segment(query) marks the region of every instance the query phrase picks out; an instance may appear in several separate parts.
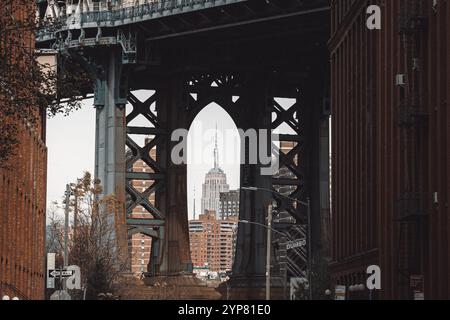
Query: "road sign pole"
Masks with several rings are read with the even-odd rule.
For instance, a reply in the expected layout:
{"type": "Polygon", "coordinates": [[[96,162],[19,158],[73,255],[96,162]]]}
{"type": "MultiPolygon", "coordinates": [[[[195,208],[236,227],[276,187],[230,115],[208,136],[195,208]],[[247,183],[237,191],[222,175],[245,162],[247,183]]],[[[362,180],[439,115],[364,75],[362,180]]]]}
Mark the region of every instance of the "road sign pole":
{"type": "Polygon", "coordinates": [[[64,287],[65,282],[64,284],[62,278],[62,273],[60,273],[59,276],[60,282],[60,286],[61,290],[65,290],[65,285],[64,287]]]}
{"type": "MultiPolygon", "coordinates": [[[[69,219],[69,205],[71,192],[69,184],[66,184],[65,201],[65,215],[64,236],[64,266],[62,267],[66,268],[68,265],[68,239],[69,219]]],[[[63,290],[66,290],[66,284],[64,279],[63,284],[63,290]]],[[[60,277],[60,278],[62,282],[62,273],[60,277]]]]}
{"type": "Polygon", "coordinates": [[[56,254],[54,253],[48,253],[47,256],[47,275],[46,273],[47,281],[47,288],[50,289],[55,289],[55,281],[54,277],[51,277],[50,274],[50,270],[54,270],[55,268],[55,260],[56,254]]]}
{"type": "Polygon", "coordinates": [[[65,200],[65,215],[64,236],[64,267],[67,267],[68,263],[68,238],[69,218],[69,209],[70,195],[71,193],[69,184],[66,185],[65,200]]]}

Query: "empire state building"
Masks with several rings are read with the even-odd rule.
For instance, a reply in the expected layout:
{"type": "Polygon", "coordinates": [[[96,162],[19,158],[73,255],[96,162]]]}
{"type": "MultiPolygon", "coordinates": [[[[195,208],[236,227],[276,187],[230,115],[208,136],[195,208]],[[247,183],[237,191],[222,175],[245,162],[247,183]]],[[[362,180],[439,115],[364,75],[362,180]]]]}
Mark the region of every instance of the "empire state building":
{"type": "Polygon", "coordinates": [[[220,219],[220,193],[227,192],[229,191],[229,185],[227,184],[227,180],[226,175],[223,170],[219,167],[218,158],[217,133],[216,133],[214,153],[214,166],[205,176],[205,181],[202,187],[202,198],[201,209],[203,214],[206,211],[215,211],[217,219],[220,219]]]}

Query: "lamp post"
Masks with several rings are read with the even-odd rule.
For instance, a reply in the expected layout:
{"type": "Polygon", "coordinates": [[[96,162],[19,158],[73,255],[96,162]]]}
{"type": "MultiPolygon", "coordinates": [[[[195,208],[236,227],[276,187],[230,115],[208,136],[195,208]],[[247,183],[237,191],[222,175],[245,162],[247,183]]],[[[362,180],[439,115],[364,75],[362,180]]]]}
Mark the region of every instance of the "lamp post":
{"type": "Polygon", "coordinates": [[[64,235],[64,252],[63,256],[64,260],[64,267],[67,267],[68,263],[68,239],[69,219],[69,213],[70,207],[69,209],[71,192],[70,185],[68,184],[66,185],[65,198],[65,214],[64,235]]]}
{"type": "Polygon", "coordinates": [[[306,207],[307,207],[308,235],[307,233],[308,251],[308,268],[309,298],[311,301],[313,296],[312,291],[312,257],[311,250],[312,252],[311,237],[311,203],[309,197],[308,197],[306,202],[296,199],[290,197],[280,193],[278,191],[265,188],[256,187],[252,186],[240,187],[240,189],[246,191],[258,191],[267,192],[272,194],[274,193],[284,198],[295,202],[306,207]]]}
{"type": "Polygon", "coordinates": [[[239,220],[238,223],[248,224],[253,225],[260,226],[267,229],[267,233],[266,256],[266,300],[270,300],[271,295],[270,290],[271,292],[271,253],[272,231],[286,237],[287,235],[277,230],[272,228],[272,206],[271,204],[268,206],[267,225],[259,223],[246,220],[239,220]]]}

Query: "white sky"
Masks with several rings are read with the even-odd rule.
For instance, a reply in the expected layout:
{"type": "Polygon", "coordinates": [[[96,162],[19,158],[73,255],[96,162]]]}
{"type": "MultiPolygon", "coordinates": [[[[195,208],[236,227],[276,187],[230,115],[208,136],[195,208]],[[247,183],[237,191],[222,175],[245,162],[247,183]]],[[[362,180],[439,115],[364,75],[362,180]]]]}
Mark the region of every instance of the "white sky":
{"type": "Polygon", "coordinates": [[[65,187],[67,183],[74,182],[77,178],[82,177],[84,171],[94,172],[95,124],[95,110],[92,105],[92,100],[86,100],[82,109],[74,112],[67,117],[60,115],[47,120],[48,175],[47,190],[47,207],[55,200],[60,203],[64,195],[65,187]]]}

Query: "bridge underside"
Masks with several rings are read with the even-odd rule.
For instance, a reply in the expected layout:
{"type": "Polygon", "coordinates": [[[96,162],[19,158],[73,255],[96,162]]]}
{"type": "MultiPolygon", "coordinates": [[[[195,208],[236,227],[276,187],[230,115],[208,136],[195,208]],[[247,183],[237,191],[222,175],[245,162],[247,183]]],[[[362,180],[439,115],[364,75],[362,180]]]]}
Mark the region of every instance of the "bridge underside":
{"type": "MultiPolygon", "coordinates": [[[[87,46],[69,49],[73,54],[81,56],[96,70],[95,104],[97,109],[96,156],[96,175],[104,184],[104,194],[114,194],[125,203],[128,234],[142,233],[152,237],[152,250],[148,274],[154,276],[168,276],[192,273],[189,243],[187,203],[187,166],[174,164],[171,159],[171,150],[177,142],[171,141],[171,133],[177,129],[188,129],[196,115],[213,101],[228,111],[239,129],[276,129],[285,124],[291,128],[291,134],[280,135],[279,140],[294,143],[291,151],[280,154],[280,167],[284,173],[273,176],[261,174],[262,164],[242,164],[241,169],[241,185],[283,190],[293,198],[304,201],[310,198],[312,205],[311,223],[313,254],[322,250],[322,231],[329,209],[329,157],[328,144],[329,88],[328,51],[326,45],[329,35],[329,12],[311,1],[272,1],[271,10],[249,1],[248,6],[222,11],[224,23],[213,25],[214,12],[204,13],[203,23],[197,23],[194,14],[168,18],[162,22],[134,23],[123,28],[123,34],[136,34],[135,46],[130,46],[127,51],[119,45],[87,46]],[[153,94],[145,101],[140,101],[131,92],[139,89],[149,89],[153,94]],[[151,125],[143,127],[130,125],[131,121],[143,115],[151,125]],[[137,172],[132,165],[142,159],[151,170],[147,172],[137,172]],[[150,214],[148,218],[135,218],[132,213],[138,205],[150,214]],[[143,193],[134,187],[136,182],[148,181],[148,187],[143,193]],[[278,98],[290,98],[293,104],[287,108],[280,105],[278,98]],[[136,135],[148,138],[143,146],[136,141],[136,135]],[[288,11],[285,7],[286,3],[297,7],[288,11]],[[302,11],[298,8],[301,2],[305,6],[302,11]]],[[[262,287],[265,273],[265,230],[256,226],[240,225],[233,274],[241,287],[262,287]]],[[[266,224],[266,208],[273,197],[268,193],[240,191],[240,219],[266,224]]],[[[307,209],[275,196],[278,214],[291,217],[297,227],[307,225],[307,209]]],[[[292,276],[304,276],[307,251],[300,250],[289,253],[287,267],[292,276]]],[[[290,233],[292,226],[281,225],[277,226],[290,233]]],[[[249,144],[244,142],[242,152],[248,152],[249,144]]]]}

